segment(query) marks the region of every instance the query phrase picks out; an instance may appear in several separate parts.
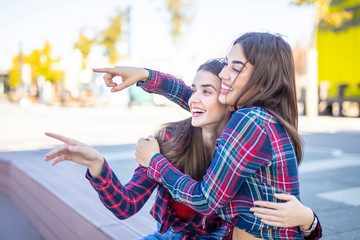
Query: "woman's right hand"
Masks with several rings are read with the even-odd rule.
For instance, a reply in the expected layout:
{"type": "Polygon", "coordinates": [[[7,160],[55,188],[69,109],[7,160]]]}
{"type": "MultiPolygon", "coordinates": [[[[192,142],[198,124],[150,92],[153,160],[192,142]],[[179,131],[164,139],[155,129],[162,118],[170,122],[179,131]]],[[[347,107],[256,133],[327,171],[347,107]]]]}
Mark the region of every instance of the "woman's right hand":
{"type": "Polygon", "coordinates": [[[53,159],[52,166],[62,161],[71,161],[88,167],[90,173],[92,177],[97,177],[101,174],[104,164],[104,160],[102,156],[98,151],[91,147],[74,139],[73,139],[53,133],[45,133],[45,135],[58,140],[64,143],[64,145],[58,147],[47,153],[44,158],[45,161],[49,161],[53,159]]]}
{"type": "Polygon", "coordinates": [[[109,87],[111,87],[111,92],[115,92],[120,91],[138,82],[139,81],[145,81],[148,79],[149,75],[149,71],[143,68],[136,67],[116,66],[118,67],[108,68],[94,68],[93,71],[99,73],[106,73],[103,77],[105,81],[105,84],[109,87]],[[114,82],[114,78],[118,76],[122,78],[122,83],[118,84],[119,83],[114,82]]]}

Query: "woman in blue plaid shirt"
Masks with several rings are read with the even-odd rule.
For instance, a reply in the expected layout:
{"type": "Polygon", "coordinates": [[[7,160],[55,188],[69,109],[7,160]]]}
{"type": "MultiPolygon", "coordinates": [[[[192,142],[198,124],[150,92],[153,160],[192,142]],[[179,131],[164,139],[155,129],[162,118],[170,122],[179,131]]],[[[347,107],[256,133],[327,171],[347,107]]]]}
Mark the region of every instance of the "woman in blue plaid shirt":
{"type": "MultiPolygon", "coordinates": [[[[226,66],[219,75],[222,79],[222,87],[219,100],[234,110],[232,117],[217,142],[214,156],[210,166],[202,181],[196,181],[176,170],[164,156],[160,154],[156,140],[152,138],[140,140],[137,147],[137,161],[148,168],[148,175],[166,186],[173,198],[186,204],[197,211],[206,215],[216,212],[231,226],[228,238],[238,239],[249,236],[248,233],[257,238],[274,239],[303,239],[302,233],[295,227],[283,229],[266,225],[249,210],[254,206],[254,202],[258,200],[276,201],[275,197],[277,193],[290,193],[299,198],[299,184],[297,174],[297,165],[301,162],[302,156],[301,139],[297,131],[297,108],[293,59],[290,46],[280,36],[266,33],[248,33],[238,38],[225,59],[226,66]]],[[[177,103],[186,102],[186,87],[181,86],[169,97],[177,103]]],[[[174,86],[158,85],[158,92],[162,93],[174,90],[174,86]]],[[[113,83],[108,84],[115,91],[120,88],[113,83]]]]}

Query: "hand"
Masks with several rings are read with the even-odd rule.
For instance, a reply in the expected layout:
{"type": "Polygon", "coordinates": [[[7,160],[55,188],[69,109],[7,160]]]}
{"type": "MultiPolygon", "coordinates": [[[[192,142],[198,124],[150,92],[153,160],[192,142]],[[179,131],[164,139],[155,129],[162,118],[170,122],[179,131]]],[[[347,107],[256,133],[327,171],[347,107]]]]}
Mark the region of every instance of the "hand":
{"type": "Polygon", "coordinates": [[[93,177],[97,177],[100,175],[104,165],[104,160],[101,154],[96,150],[74,139],[68,138],[67,137],[52,133],[45,133],[45,135],[58,140],[64,143],[64,145],[58,147],[47,153],[44,158],[45,161],[49,161],[53,158],[52,166],[62,161],[71,161],[85,166],[89,168],[90,173],[93,177]]]}
{"type": "Polygon", "coordinates": [[[158,142],[153,136],[149,136],[148,138],[144,139],[145,138],[140,138],[135,148],[135,153],[136,161],[141,165],[144,167],[148,167],[151,159],[155,154],[160,152],[160,148],[158,142]]]}
{"type": "Polygon", "coordinates": [[[295,196],[287,194],[274,194],[275,198],[286,201],[287,202],[281,203],[270,202],[264,201],[255,201],[254,204],[259,207],[254,207],[250,208],[250,211],[254,212],[254,215],[260,218],[262,222],[269,225],[277,227],[289,227],[300,226],[305,229],[309,229],[314,220],[314,216],[313,211],[309,208],[303,205],[295,196]]]}
{"type": "Polygon", "coordinates": [[[149,75],[149,71],[143,68],[134,67],[116,66],[118,67],[108,68],[94,68],[93,71],[99,73],[105,73],[104,78],[106,86],[111,87],[111,92],[115,92],[120,91],[138,82],[139,81],[145,81],[148,79],[149,75]],[[118,84],[112,80],[116,77],[120,76],[122,80],[122,83],[118,84]]]}

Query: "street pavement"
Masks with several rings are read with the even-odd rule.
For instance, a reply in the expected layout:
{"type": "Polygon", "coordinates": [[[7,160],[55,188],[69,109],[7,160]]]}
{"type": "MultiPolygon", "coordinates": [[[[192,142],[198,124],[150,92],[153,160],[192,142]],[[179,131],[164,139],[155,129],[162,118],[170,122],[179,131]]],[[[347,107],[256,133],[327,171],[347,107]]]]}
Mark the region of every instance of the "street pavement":
{"type": "MultiPolygon", "coordinates": [[[[111,105],[92,107],[67,107],[32,104],[21,106],[0,100],[0,158],[2,152],[19,151],[38,151],[42,149],[50,149],[59,144],[57,141],[50,139],[43,134],[47,131],[53,132],[77,139],[98,149],[109,161],[114,163],[125,156],[131,156],[136,142],[139,137],[146,137],[154,132],[164,122],[180,120],[190,116],[187,112],[171,104],[167,106],[158,106],[146,105],[129,108],[125,105],[111,105]],[[133,146],[125,149],[121,145],[133,146]]],[[[318,216],[323,228],[323,239],[335,240],[342,239],[360,239],[360,118],[343,118],[321,117],[314,118],[300,117],[299,122],[299,130],[304,140],[305,153],[303,162],[299,169],[301,189],[301,198],[304,204],[312,208],[318,216]]],[[[124,164],[116,170],[120,172],[123,180],[129,179],[136,162],[129,162],[124,169],[124,164]]],[[[0,202],[3,207],[6,202],[16,213],[16,206],[11,205],[11,201],[0,195],[0,202]]],[[[39,239],[34,231],[28,230],[34,235],[33,239],[39,239]]],[[[4,220],[0,217],[0,223],[4,220]]]]}

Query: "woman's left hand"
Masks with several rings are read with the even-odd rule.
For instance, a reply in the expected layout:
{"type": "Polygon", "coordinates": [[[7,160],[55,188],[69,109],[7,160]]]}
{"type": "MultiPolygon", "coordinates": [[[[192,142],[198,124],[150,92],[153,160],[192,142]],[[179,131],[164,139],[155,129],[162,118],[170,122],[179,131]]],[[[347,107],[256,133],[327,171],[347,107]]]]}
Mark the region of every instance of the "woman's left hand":
{"type": "Polygon", "coordinates": [[[295,196],[287,194],[273,194],[278,199],[286,201],[282,203],[269,202],[265,201],[255,201],[254,203],[257,207],[250,208],[250,211],[254,212],[254,215],[260,218],[263,223],[273,226],[278,227],[289,227],[300,226],[305,229],[309,229],[314,219],[314,215],[312,210],[301,203],[295,196]]]}
{"type": "Polygon", "coordinates": [[[149,136],[148,138],[140,138],[135,148],[135,153],[136,161],[141,165],[144,167],[148,167],[151,159],[155,154],[160,152],[160,148],[158,142],[153,136],[149,136]]]}

